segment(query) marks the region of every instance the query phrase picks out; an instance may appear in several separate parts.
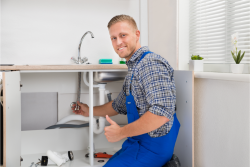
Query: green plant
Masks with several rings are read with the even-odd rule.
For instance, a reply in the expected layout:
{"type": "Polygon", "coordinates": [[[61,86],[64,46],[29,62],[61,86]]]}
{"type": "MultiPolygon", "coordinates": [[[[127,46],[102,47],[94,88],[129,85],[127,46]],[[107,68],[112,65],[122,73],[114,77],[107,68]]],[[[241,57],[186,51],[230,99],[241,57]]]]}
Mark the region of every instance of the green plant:
{"type": "Polygon", "coordinates": [[[192,55],[191,58],[191,60],[201,60],[205,58],[198,56],[200,55],[192,55]]]}
{"type": "Polygon", "coordinates": [[[236,48],[236,53],[234,54],[235,53],[231,51],[232,56],[236,64],[240,64],[240,63],[244,56],[245,52],[244,50],[244,52],[241,56],[241,49],[237,54],[237,46],[236,48]]]}

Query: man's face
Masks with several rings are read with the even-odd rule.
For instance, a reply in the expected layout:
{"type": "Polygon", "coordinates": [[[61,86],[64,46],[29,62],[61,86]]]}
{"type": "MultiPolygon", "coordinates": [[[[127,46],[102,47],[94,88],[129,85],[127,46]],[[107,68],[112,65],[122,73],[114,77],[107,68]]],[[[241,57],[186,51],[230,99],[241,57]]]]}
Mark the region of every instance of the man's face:
{"type": "Polygon", "coordinates": [[[131,25],[126,21],[122,21],[114,24],[109,28],[110,37],[112,42],[113,47],[115,51],[119,56],[119,57],[124,58],[128,61],[136,50],[139,49],[138,46],[140,34],[140,32],[139,30],[135,30],[133,26],[131,25]]]}

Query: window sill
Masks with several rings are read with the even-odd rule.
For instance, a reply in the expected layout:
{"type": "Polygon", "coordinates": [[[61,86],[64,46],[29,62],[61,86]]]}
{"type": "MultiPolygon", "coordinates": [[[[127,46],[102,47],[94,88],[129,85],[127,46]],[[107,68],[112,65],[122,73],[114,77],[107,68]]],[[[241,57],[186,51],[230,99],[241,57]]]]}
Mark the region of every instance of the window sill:
{"type": "Polygon", "coordinates": [[[194,72],[194,78],[198,78],[201,79],[201,78],[205,79],[209,79],[224,80],[234,81],[245,82],[250,82],[250,74],[240,74],[226,73],[210,72],[194,72]]]}

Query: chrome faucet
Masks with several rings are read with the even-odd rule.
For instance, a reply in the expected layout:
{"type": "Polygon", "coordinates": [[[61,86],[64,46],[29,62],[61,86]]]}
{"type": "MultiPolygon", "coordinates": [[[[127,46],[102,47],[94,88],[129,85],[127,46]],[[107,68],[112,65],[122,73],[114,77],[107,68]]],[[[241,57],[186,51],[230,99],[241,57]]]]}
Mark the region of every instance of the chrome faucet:
{"type": "Polygon", "coordinates": [[[85,37],[89,32],[92,38],[94,38],[94,34],[90,31],[87,31],[82,37],[79,44],[78,51],[78,60],[77,60],[73,57],[71,57],[71,61],[72,60],[77,64],[82,64],[88,61],[88,58],[87,57],[83,57],[81,60],[80,51],[82,42],[85,37]]]}

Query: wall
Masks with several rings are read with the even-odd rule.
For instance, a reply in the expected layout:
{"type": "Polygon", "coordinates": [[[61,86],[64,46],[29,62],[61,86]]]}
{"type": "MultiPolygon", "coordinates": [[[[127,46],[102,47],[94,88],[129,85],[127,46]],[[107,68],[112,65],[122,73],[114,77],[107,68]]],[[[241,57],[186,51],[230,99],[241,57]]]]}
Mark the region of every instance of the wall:
{"type": "MultiPolygon", "coordinates": [[[[114,64],[118,64],[119,60],[119,56],[114,52],[110,39],[107,24],[112,17],[119,14],[127,14],[133,17],[138,24],[139,30],[141,24],[144,25],[147,21],[140,22],[140,17],[144,17],[145,10],[140,10],[140,0],[48,0],[24,0],[20,1],[16,0],[1,0],[1,7],[1,61],[2,64],[67,64],[72,63],[69,58],[78,56],[78,45],[83,34],[87,31],[92,31],[95,37],[91,39],[90,34],[86,36],[82,43],[81,52],[81,56],[87,56],[90,63],[98,64],[100,58],[112,58],[114,64]]],[[[37,74],[22,74],[21,79],[24,86],[21,92],[58,92],[58,97],[59,101],[58,106],[58,120],[72,113],[68,105],[76,100],[76,88],[77,78],[76,73],[43,73],[37,74]]],[[[122,83],[114,83],[116,86],[107,87],[112,94],[112,97],[115,98],[122,87],[122,83]]],[[[81,96],[84,102],[88,103],[88,88],[82,83],[82,92],[81,96]]],[[[98,105],[98,93],[95,89],[94,97],[95,101],[94,105],[98,105]]],[[[147,35],[147,29],[142,32],[147,35]]],[[[144,34],[144,44],[147,39],[144,34]]]]}
{"type": "Polygon", "coordinates": [[[179,10],[178,14],[179,26],[178,45],[178,49],[179,55],[178,56],[179,62],[179,70],[189,70],[189,49],[189,9],[189,0],[179,0],[179,10]]]}
{"type": "Polygon", "coordinates": [[[1,3],[2,16],[1,20],[2,24],[1,39],[2,52],[1,50],[2,63],[25,64],[69,64],[71,57],[77,57],[78,53],[78,45],[83,34],[87,31],[92,31],[96,37],[91,39],[90,35],[86,36],[82,44],[81,55],[89,57],[89,62],[97,64],[100,58],[112,58],[114,63],[118,64],[119,59],[118,55],[114,52],[109,36],[107,25],[110,19],[114,16],[120,14],[130,14],[139,24],[140,12],[140,0],[53,0],[24,0],[20,1],[16,0],[2,0],[1,3]]]}
{"type": "Polygon", "coordinates": [[[232,167],[236,166],[245,167],[249,167],[249,162],[250,156],[249,152],[250,148],[249,141],[249,130],[250,92],[250,82],[244,82],[208,79],[195,79],[195,94],[194,98],[195,102],[195,107],[194,111],[195,115],[195,136],[194,140],[195,156],[195,167],[232,167]]]}
{"type": "Polygon", "coordinates": [[[175,0],[149,0],[148,3],[148,13],[149,35],[149,48],[154,52],[161,55],[161,56],[165,58],[174,69],[178,69],[176,58],[177,58],[177,49],[176,51],[177,44],[176,46],[177,40],[177,26],[176,28],[177,20],[177,11],[176,13],[177,5],[177,1],[175,0]]]}

